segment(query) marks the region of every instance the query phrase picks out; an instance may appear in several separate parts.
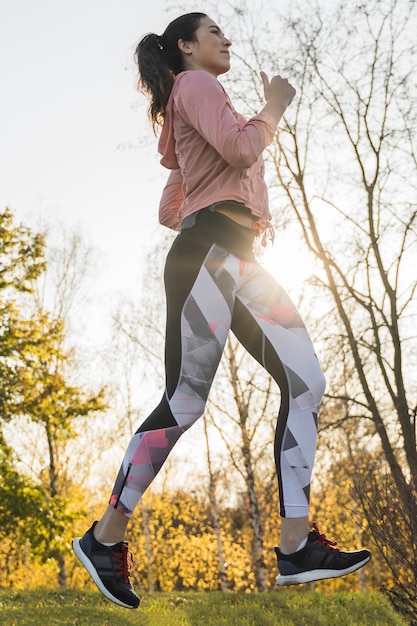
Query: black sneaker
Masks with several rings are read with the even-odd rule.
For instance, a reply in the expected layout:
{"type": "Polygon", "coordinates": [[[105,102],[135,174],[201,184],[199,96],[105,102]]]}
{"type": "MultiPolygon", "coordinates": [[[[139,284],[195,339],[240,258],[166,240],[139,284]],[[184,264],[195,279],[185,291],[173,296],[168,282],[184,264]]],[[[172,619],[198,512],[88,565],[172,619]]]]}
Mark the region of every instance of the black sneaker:
{"type": "Polygon", "coordinates": [[[140,600],[133,590],[129,580],[129,576],[132,559],[126,542],[120,542],[110,547],[103,545],[94,538],[93,530],[97,522],[95,522],[82,538],[75,539],[72,543],[73,550],[80,561],[88,571],[98,588],[108,599],[123,607],[133,609],[139,606],[140,600]]]}
{"type": "Polygon", "coordinates": [[[292,585],[305,583],[323,579],[340,577],[355,571],[365,565],[371,558],[371,553],[366,549],[348,552],[344,552],[335,547],[337,543],[327,539],[320,531],[314,522],[313,528],[309,533],[305,547],[298,551],[288,555],[282,553],[276,546],[275,550],[278,560],[278,567],[280,574],[276,579],[277,585],[292,585]]]}

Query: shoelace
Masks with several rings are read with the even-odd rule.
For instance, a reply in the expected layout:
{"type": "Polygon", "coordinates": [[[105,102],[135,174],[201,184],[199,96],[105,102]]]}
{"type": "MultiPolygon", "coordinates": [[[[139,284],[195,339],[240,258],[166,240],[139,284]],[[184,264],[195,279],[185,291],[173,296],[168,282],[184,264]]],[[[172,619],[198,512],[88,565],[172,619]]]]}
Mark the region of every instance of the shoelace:
{"type": "Polygon", "coordinates": [[[116,571],[118,575],[122,578],[125,584],[129,584],[129,577],[133,563],[133,556],[131,552],[130,552],[126,543],[122,543],[122,552],[115,552],[113,556],[116,562],[116,571]]]}
{"type": "Polygon", "coordinates": [[[315,545],[323,545],[330,549],[334,550],[339,551],[339,548],[336,547],[337,543],[336,541],[332,541],[328,539],[325,535],[326,534],[321,534],[317,525],[314,521],[312,527],[318,536],[318,540],[317,538],[313,543],[315,545]]]}

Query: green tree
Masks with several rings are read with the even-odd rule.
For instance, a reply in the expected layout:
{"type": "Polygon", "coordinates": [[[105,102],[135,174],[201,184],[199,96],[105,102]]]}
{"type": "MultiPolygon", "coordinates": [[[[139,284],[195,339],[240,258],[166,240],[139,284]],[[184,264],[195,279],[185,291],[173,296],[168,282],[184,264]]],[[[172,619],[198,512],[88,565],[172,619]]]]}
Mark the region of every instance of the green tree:
{"type": "MultiPolygon", "coordinates": [[[[44,255],[44,239],[24,226],[15,226],[11,212],[5,211],[0,217],[1,270],[0,303],[3,313],[0,341],[1,393],[2,425],[10,421],[15,429],[19,427],[35,428],[38,434],[38,450],[46,450],[47,470],[23,472],[25,460],[12,453],[2,433],[0,444],[3,457],[3,491],[7,501],[8,506],[1,509],[2,528],[10,528],[10,519],[15,518],[15,538],[20,545],[29,545],[32,556],[37,556],[44,561],[53,558],[58,564],[59,585],[66,587],[65,559],[71,534],[71,525],[82,513],[72,502],[74,487],[72,478],[66,472],[64,452],[69,441],[78,436],[74,426],[76,421],[104,409],[103,391],[96,393],[84,390],[69,381],[76,364],[74,356],[65,343],[65,319],[61,316],[66,309],[63,301],[54,316],[38,304],[35,286],[46,266],[44,255]]],[[[66,263],[64,272],[70,273],[66,263]]],[[[65,282],[65,274],[59,284],[65,282]]]]}
{"type": "Polygon", "coordinates": [[[45,269],[45,262],[44,253],[45,241],[42,235],[33,233],[30,229],[23,225],[15,225],[12,212],[6,208],[0,215],[0,401],[1,421],[7,421],[14,413],[15,394],[18,390],[19,384],[17,372],[19,366],[25,362],[26,356],[30,350],[42,344],[44,337],[36,320],[22,316],[17,299],[33,292],[34,282],[45,269]]]}
{"type": "Polygon", "coordinates": [[[74,478],[67,474],[65,450],[70,442],[79,436],[75,427],[80,418],[84,418],[104,409],[103,391],[98,393],[85,391],[69,383],[65,370],[68,365],[69,357],[62,348],[59,334],[31,355],[27,366],[19,370],[19,379],[22,391],[17,414],[24,416],[37,426],[47,449],[46,455],[48,467],[38,478],[46,500],[42,508],[43,518],[53,522],[42,546],[43,559],[54,558],[59,564],[59,584],[61,588],[67,587],[65,557],[72,532],[73,521],[81,514],[72,506],[71,497],[74,478]]]}

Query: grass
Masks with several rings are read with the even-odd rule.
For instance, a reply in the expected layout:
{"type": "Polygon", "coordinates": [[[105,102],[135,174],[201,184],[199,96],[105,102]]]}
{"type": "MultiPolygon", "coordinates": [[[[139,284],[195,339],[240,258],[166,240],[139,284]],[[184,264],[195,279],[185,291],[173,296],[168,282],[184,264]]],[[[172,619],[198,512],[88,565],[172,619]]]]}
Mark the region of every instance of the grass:
{"type": "Polygon", "coordinates": [[[385,597],[375,593],[354,594],[346,592],[329,595],[307,591],[284,589],[263,594],[179,593],[156,593],[145,595],[138,610],[123,609],[105,600],[99,592],[70,590],[63,592],[46,590],[26,591],[0,590],[0,623],[9,626],[198,626],[316,626],[320,625],[341,626],[405,626],[405,622],[396,614],[385,597]]]}

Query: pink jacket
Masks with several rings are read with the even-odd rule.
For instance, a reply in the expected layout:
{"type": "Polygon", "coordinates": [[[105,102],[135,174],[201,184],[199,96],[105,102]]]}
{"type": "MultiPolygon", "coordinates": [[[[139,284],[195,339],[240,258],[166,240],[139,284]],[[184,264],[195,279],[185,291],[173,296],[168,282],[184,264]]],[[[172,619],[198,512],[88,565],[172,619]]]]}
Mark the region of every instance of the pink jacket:
{"type": "Polygon", "coordinates": [[[178,231],[184,218],[199,210],[216,202],[231,200],[242,203],[251,210],[253,214],[264,220],[270,220],[267,189],[264,179],[264,167],[262,152],[272,142],[277,126],[277,120],[270,114],[263,112],[248,120],[236,112],[226,92],[218,80],[211,74],[203,70],[181,72],[174,80],[174,85],[167,104],[165,120],[159,141],[158,150],[162,156],[161,163],[171,171],[160,202],[159,213],[159,223],[178,231]]]}

